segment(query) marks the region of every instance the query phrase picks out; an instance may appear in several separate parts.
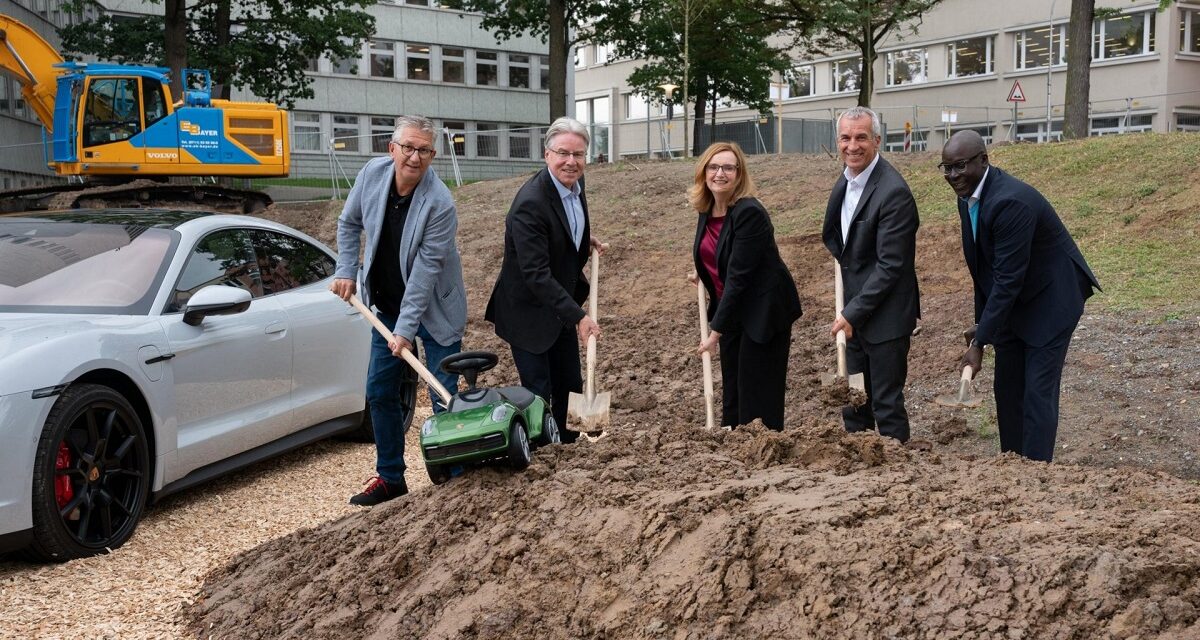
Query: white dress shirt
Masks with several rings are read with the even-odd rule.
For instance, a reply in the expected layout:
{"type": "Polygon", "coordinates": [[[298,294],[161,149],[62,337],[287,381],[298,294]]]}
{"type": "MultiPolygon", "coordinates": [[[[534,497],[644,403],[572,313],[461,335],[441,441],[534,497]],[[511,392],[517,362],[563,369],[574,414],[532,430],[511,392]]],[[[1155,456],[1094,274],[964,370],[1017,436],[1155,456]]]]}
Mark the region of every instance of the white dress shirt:
{"type": "Polygon", "coordinates": [[[877,154],[870,164],[856,176],[852,176],[849,166],[844,169],[844,176],[847,181],[847,189],[843,200],[841,212],[841,228],[843,243],[848,239],[848,233],[864,189],[868,179],[881,157],[877,154]]]}
{"type": "Polygon", "coordinates": [[[552,171],[549,174],[561,199],[569,223],[573,241],[577,250],[581,245],[584,223],[584,215],[580,198],[581,188],[577,181],[569,190],[557,180],[552,171]]]}

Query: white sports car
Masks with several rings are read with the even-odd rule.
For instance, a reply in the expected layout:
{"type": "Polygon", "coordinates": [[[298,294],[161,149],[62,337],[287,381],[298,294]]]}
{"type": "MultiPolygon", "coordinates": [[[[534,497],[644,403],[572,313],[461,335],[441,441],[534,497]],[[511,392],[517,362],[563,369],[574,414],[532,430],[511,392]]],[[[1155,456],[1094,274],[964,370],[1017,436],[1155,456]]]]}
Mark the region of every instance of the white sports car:
{"type": "MultiPolygon", "coordinates": [[[[173,211],[102,210],[0,216],[0,478],[0,551],[26,548],[35,557],[60,561],[115,549],[130,538],[148,501],[322,438],[343,433],[370,437],[364,402],[370,327],[352,308],[327,290],[336,256],[316,240],[283,225],[249,217],[173,211]]],[[[402,392],[409,407],[415,397],[415,382],[402,392]]]]}

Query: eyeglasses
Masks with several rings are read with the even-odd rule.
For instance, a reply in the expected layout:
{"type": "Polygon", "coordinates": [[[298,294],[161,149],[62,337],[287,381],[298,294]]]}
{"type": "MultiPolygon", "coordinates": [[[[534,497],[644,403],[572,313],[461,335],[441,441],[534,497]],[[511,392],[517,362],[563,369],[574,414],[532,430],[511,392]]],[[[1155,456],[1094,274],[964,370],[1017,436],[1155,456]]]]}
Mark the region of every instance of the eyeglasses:
{"type": "Polygon", "coordinates": [[[734,164],[717,164],[713,163],[705,166],[708,173],[715,174],[723,171],[727,175],[735,173],[738,169],[738,165],[734,164]]]}
{"type": "Polygon", "coordinates": [[[572,152],[559,149],[554,149],[552,148],[547,150],[564,159],[570,157],[578,161],[582,161],[586,160],[586,152],[584,151],[572,152]]]}
{"type": "Polygon", "coordinates": [[[981,156],[984,152],[981,151],[970,158],[951,163],[938,163],[937,168],[945,175],[950,175],[953,173],[960,173],[964,171],[969,163],[981,156]]]}
{"type": "Polygon", "coordinates": [[[429,159],[434,153],[434,149],[426,147],[415,147],[407,144],[397,143],[393,143],[400,151],[403,157],[411,156],[414,151],[423,159],[429,159]]]}

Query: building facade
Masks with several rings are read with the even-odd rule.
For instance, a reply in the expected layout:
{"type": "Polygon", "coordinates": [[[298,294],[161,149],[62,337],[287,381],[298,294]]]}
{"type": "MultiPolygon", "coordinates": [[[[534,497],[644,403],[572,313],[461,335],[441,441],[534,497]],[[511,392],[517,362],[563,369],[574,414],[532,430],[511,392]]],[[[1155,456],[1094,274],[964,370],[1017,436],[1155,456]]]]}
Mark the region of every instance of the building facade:
{"type": "MultiPolygon", "coordinates": [[[[939,149],[949,132],[975,128],[990,141],[1043,139],[1061,137],[1065,81],[1069,1],[1019,0],[947,0],[921,18],[918,29],[896,29],[878,46],[879,56],[873,68],[876,81],[870,104],[885,121],[887,150],[939,149]]],[[[1178,2],[1159,12],[1155,1],[1100,0],[1096,5],[1120,12],[1093,23],[1090,117],[1092,135],[1142,131],[1200,130],[1200,2],[1178,2]]],[[[743,144],[748,151],[799,150],[779,136],[801,130],[792,121],[831,121],[838,112],[857,104],[860,55],[854,50],[817,57],[794,51],[792,69],[778,76],[769,89],[775,106],[772,114],[759,114],[738,105],[721,105],[717,111],[718,123],[743,123],[754,131],[743,144]]],[[[612,124],[607,143],[610,157],[642,157],[683,150],[681,107],[676,107],[673,124],[667,126],[663,108],[631,92],[625,79],[640,63],[635,60],[611,61],[607,46],[581,46],[576,62],[576,112],[587,121],[612,124]]]]}

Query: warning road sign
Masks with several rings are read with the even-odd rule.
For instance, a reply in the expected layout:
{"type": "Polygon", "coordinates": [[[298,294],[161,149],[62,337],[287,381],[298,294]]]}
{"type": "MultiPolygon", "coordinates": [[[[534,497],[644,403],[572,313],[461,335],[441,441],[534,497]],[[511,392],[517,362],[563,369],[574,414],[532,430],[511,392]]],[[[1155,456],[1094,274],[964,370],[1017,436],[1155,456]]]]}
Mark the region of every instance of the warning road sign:
{"type": "Polygon", "coordinates": [[[1026,102],[1026,97],[1018,81],[1015,81],[1007,97],[1006,101],[1013,102],[1026,102]]]}

